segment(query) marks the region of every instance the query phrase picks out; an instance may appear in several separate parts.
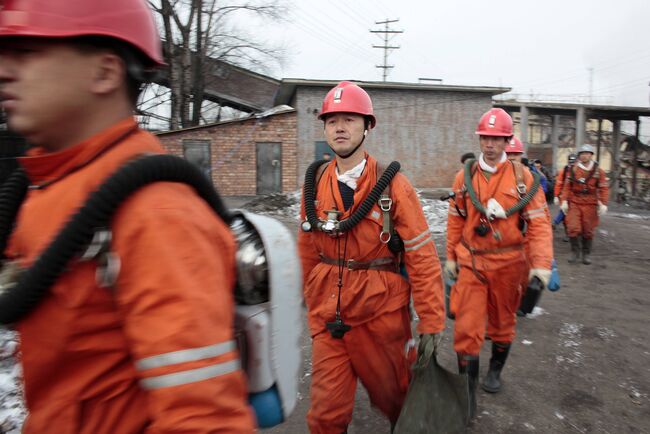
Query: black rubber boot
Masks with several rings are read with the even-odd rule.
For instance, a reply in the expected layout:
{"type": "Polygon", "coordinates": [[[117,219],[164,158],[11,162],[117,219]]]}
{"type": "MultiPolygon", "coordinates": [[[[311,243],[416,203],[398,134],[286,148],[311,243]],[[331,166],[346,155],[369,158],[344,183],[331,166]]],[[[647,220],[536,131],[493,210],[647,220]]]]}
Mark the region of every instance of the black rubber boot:
{"type": "Polygon", "coordinates": [[[467,374],[468,378],[469,400],[469,417],[471,420],[475,416],[477,408],[476,393],[478,381],[479,363],[479,356],[474,356],[457,354],[459,374],[467,374]]]}
{"type": "Polygon", "coordinates": [[[570,240],[571,250],[571,254],[568,260],[569,264],[575,264],[579,261],[580,255],[580,241],[578,237],[571,237],[570,240]]]}
{"type": "Polygon", "coordinates": [[[493,343],[492,348],[492,355],[490,361],[489,370],[482,384],[483,390],[490,393],[496,393],[500,391],[501,387],[500,375],[507,359],[510,348],[510,344],[493,343]]]}
{"type": "Polygon", "coordinates": [[[592,246],[592,239],[584,239],[583,237],[582,242],[582,263],[588,265],[592,263],[590,257],[592,246]]]}

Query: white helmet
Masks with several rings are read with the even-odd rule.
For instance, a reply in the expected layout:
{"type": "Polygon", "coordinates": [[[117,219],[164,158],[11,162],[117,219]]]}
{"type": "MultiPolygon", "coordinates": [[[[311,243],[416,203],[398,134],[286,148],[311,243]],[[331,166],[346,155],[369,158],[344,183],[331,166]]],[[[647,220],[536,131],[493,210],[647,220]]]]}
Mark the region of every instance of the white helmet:
{"type": "Polygon", "coordinates": [[[593,154],[595,154],[595,150],[593,146],[589,144],[583,144],[578,150],[578,154],[587,152],[593,154]]]}

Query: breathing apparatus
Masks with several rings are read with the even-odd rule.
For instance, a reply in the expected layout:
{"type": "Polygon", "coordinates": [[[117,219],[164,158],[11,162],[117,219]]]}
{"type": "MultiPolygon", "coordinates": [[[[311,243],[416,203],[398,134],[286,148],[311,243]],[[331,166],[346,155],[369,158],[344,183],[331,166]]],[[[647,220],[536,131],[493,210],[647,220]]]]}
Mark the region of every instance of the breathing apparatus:
{"type": "MultiPolygon", "coordinates": [[[[464,183],[463,192],[468,193],[472,204],[482,215],[478,224],[474,229],[475,233],[482,237],[486,236],[491,230],[491,222],[496,218],[495,214],[491,212],[482,205],[477,196],[472,183],[473,169],[476,163],[474,159],[470,159],[465,162],[464,169],[464,183]]],[[[533,198],[539,189],[540,181],[540,175],[532,171],[533,183],[529,191],[523,181],[523,176],[516,172],[519,170],[516,165],[512,163],[516,173],[517,190],[520,196],[520,200],[514,205],[505,211],[506,218],[522,210],[533,198]]],[[[499,238],[496,232],[494,237],[499,238]]]]}
{"type": "MultiPolygon", "coordinates": [[[[237,283],[234,289],[235,307],[235,329],[242,365],[248,377],[249,398],[256,411],[259,425],[267,428],[282,422],[292,412],[296,402],[300,364],[300,333],[301,289],[300,262],[294,245],[285,241],[291,237],[287,228],[276,220],[242,211],[229,211],[210,182],[198,168],[181,158],[169,155],[154,155],[137,158],[127,163],[101,185],[72,217],[30,268],[21,271],[16,262],[4,261],[0,275],[0,324],[13,324],[35,309],[61,274],[75,261],[94,260],[97,264],[97,282],[99,286],[112,286],[116,283],[120,267],[119,257],[111,250],[110,224],[117,209],[132,193],[154,182],[178,182],[190,185],[195,191],[231,229],[237,241],[237,283]]],[[[0,252],[4,252],[19,209],[26,195],[29,182],[23,170],[17,169],[0,189],[0,252]]]]}

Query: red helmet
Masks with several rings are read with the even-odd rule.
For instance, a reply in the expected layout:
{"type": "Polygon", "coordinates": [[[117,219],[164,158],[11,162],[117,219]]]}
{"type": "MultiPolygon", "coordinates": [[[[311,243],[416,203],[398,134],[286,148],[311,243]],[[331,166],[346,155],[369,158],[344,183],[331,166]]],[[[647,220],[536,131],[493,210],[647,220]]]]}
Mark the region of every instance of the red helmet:
{"type": "Polygon", "coordinates": [[[500,108],[493,108],[482,115],[475,134],[489,136],[508,137],[513,135],[513,122],[511,116],[504,110],[500,108]]]}
{"type": "Polygon", "coordinates": [[[119,39],[135,47],[155,65],[164,65],[160,39],[152,14],[145,0],[0,0],[0,37],[13,37],[18,36],[60,38],[84,36],[104,36],[119,39]]]}
{"type": "Polygon", "coordinates": [[[373,113],[372,101],[366,91],[357,85],[347,81],[343,81],[328,92],[323,102],[321,112],[317,118],[323,120],[326,115],[332,113],[355,113],[369,118],[371,130],[376,124],[376,119],[373,113]]]}
{"type": "Polygon", "coordinates": [[[524,153],[524,149],[523,144],[516,136],[513,136],[509,143],[505,146],[505,152],[508,153],[524,153]]]}

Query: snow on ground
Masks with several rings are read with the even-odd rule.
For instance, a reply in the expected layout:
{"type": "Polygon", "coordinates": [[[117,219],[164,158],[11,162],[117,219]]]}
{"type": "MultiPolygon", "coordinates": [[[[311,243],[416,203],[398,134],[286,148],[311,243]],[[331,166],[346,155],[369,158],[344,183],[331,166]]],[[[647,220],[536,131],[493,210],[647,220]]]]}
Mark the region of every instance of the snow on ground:
{"type": "Polygon", "coordinates": [[[16,363],[15,356],[17,345],[17,337],[15,332],[4,329],[0,329],[0,433],[12,434],[16,434],[20,433],[22,422],[25,416],[25,411],[21,394],[20,379],[20,365],[16,363]]]}
{"type": "MultiPolygon", "coordinates": [[[[300,209],[301,189],[290,193],[265,195],[252,200],[244,205],[243,208],[249,211],[266,215],[273,217],[288,217],[299,221],[300,215],[300,209]]],[[[432,233],[437,234],[445,233],[448,207],[448,202],[444,202],[439,200],[420,197],[420,200],[425,217],[432,233]]]]}

